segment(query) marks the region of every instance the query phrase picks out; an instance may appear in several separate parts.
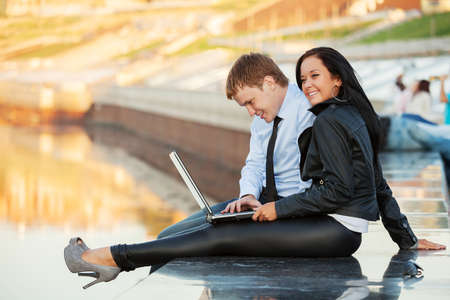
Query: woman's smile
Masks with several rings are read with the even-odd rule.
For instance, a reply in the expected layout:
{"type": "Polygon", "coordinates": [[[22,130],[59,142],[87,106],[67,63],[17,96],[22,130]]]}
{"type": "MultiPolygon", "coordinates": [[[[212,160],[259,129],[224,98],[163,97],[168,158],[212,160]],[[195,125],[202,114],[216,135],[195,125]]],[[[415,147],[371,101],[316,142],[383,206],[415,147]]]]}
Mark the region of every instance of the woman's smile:
{"type": "Polygon", "coordinates": [[[312,91],[314,92],[309,92],[308,95],[310,97],[312,97],[316,95],[317,93],[318,95],[318,91],[312,91]]]}
{"type": "Polygon", "coordinates": [[[310,56],[304,60],[301,66],[301,77],[302,89],[308,99],[313,106],[319,103],[327,100],[337,95],[341,84],[341,80],[331,74],[318,57],[310,56]]]}

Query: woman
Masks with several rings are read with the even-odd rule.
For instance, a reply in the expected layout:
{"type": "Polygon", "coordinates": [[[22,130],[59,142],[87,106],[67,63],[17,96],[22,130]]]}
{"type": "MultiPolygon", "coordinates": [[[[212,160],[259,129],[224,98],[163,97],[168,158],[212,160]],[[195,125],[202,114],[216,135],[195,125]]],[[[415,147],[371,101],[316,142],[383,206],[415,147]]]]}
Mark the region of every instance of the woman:
{"type": "Polygon", "coordinates": [[[439,77],[440,81],[440,101],[441,103],[445,103],[444,122],[445,125],[450,125],[450,94],[449,94],[445,92],[444,82],[448,79],[448,75],[442,75],[439,77]]]}
{"type": "Polygon", "coordinates": [[[420,80],[416,82],[408,89],[403,82],[403,73],[396,77],[395,85],[398,89],[399,94],[400,98],[395,101],[396,112],[402,114],[402,113],[419,114],[427,113],[431,112],[431,108],[432,100],[430,92],[430,81],[426,80],[420,80]]]}
{"type": "Polygon", "coordinates": [[[429,87],[430,87],[430,82],[427,80],[419,80],[416,86],[412,97],[411,102],[406,108],[406,113],[417,114],[427,114],[431,113],[432,100],[429,87]]]}
{"type": "MultiPolygon", "coordinates": [[[[390,206],[395,209],[386,211],[400,211],[382,176],[377,158],[378,150],[371,145],[379,145],[380,127],[377,116],[359,84],[350,65],[344,57],[331,48],[315,48],[305,53],[297,63],[297,82],[313,106],[311,111],[317,115],[314,125],[303,133],[301,138],[302,178],[313,182],[310,188],[301,193],[289,196],[263,205],[256,209],[253,220],[213,225],[206,223],[181,232],[173,232],[157,240],[133,245],[120,245],[90,250],[80,238],[73,238],[63,252],[69,271],[98,278],[84,288],[99,282],[112,280],[122,271],[129,271],[141,266],[152,266],[152,270],[172,259],[182,257],[224,255],[255,256],[335,257],[352,255],[360,246],[362,233],[367,232],[368,221],[378,219],[379,205],[390,206]]],[[[410,246],[417,241],[395,241],[410,246]]],[[[235,204],[230,204],[224,211],[234,208],[235,204]]]]}
{"type": "MultiPolygon", "coordinates": [[[[408,118],[414,119],[415,120],[426,121],[425,119],[419,116],[425,116],[425,118],[433,118],[432,103],[432,98],[430,92],[430,82],[427,80],[420,80],[415,84],[414,89],[411,100],[406,106],[405,113],[401,116],[408,118]]],[[[437,123],[430,122],[430,124],[435,124],[437,123]]]]}

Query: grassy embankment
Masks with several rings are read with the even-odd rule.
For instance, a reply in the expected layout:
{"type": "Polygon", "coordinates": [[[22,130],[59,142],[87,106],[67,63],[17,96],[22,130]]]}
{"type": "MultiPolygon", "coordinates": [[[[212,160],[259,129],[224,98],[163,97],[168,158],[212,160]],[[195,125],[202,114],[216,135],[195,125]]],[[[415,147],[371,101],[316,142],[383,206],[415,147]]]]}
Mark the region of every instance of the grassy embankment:
{"type": "Polygon", "coordinates": [[[269,39],[272,40],[284,41],[295,40],[302,40],[325,39],[331,38],[336,39],[345,37],[360,30],[365,29],[381,21],[381,19],[377,19],[379,20],[375,20],[340,26],[326,28],[319,30],[313,30],[295,34],[285,35],[275,37],[269,39]]]}
{"type": "MultiPolygon", "coordinates": [[[[33,57],[43,58],[52,56],[73,48],[105,32],[116,30],[131,21],[133,17],[145,14],[149,12],[125,13],[107,16],[87,17],[72,17],[74,16],[41,18],[35,17],[21,17],[5,18],[0,24],[0,49],[7,49],[45,36],[53,38],[53,42],[34,45],[33,44],[7,57],[15,59],[27,59],[33,57]]],[[[375,43],[390,40],[400,40],[424,38],[450,36],[450,13],[429,15],[403,23],[360,40],[358,43],[375,43]]],[[[369,27],[380,20],[372,21],[338,27],[327,28],[302,33],[280,36],[270,39],[279,41],[332,38],[342,38],[357,31],[369,27]]],[[[212,49],[222,48],[237,52],[248,51],[252,49],[246,49],[212,45],[209,41],[212,36],[205,35],[172,55],[188,55],[212,49]]],[[[240,1],[222,0],[215,3],[211,8],[219,13],[230,11],[239,11],[239,14],[243,14],[263,2],[255,0],[240,1]]],[[[132,58],[163,45],[165,41],[159,40],[119,56],[119,58],[132,58]]],[[[249,33],[234,33],[225,35],[223,37],[235,37],[249,33]]]]}
{"type": "MultiPolygon", "coordinates": [[[[5,49],[16,46],[37,38],[45,36],[51,36],[57,39],[69,36],[73,36],[75,41],[77,37],[76,31],[67,29],[75,25],[80,21],[80,17],[56,17],[46,18],[24,17],[11,17],[3,20],[0,24],[0,48],[5,49]]],[[[51,54],[57,52],[59,48],[65,49],[69,43],[65,42],[40,47],[37,45],[30,44],[27,49],[17,52],[18,57],[22,56],[27,57],[28,52],[43,51],[44,57],[48,52],[51,54]],[[43,48],[49,47],[46,52],[43,48]]],[[[16,56],[14,53],[12,56],[16,56]]]]}
{"type": "Polygon", "coordinates": [[[234,0],[219,0],[211,7],[214,9],[218,11],[227,11],[240,12],[244,14],[249,10],[255,7],[260,5],[264,5],[266,3],[273,2],[273,0],[242,0],[238,1],[234,0]]]}
{"type": "Polygon", "coordinates": [[[391,40],[423,39],[437,37],[446,37],[450,36],[450,12],[443,13],[428,15],[402,23],[389,29],[381,31],[365,38],[361,39],[358,43],[366,44],[383,42],[391,40]]]}
{"type": "MultiPolygon", "coordinates": [[[[96,37],[105,32],[113,31],[130,22],[135,17],[169,12],[177,13],[204,10],[204,7],[181,8],[161,8],[148,11],[123,13],[101,16],[78,16],[38,17],[27,16],[23,17],[12,17],[4,18],[0,24],[0,49],[7,49],[17,45],[27,45],[16,52],[6,54],[6,59],[27,59],[35,57],[44,58],[53,56],[74,48],[96,37]],[[40,38],[46,37],[51,37],[53,41],[33,42],[40,38]]],[[[242,1],[226,0],[220,0],[213,4],[210,9],[219,13],[231,11],[238,11],[244,13],[255,6],[272,0],[246,0],[242,1]]],[[[216,48],[218,47],[207,44],[208,37],[202,37],[173,55],[185,55],[216,48]]],[[[158,40],[119,56],[116,58],[133,58],[158,47],[164,44],[164,40],[158,40]]]]}
{"type": "Polygon", "coordinates": [[[140,48],[136,49],[134,49],[126,53],[120,55],[114,58],[123,58],[132,59],[138,57],[142,54],[155,49],[164,44],[165,41],[163,39],[159,39],[154,41],[140,48]]]}
{"type": "MultiPolygon", "coordinates": [[[[274,0],[244,0],[240,1],[230,0],[218,0],[211,8],[218,13],[231,12],[237,15],[236,17],[242,16],[252,9],[257,6],[263,5],[266,3],[272,2],[274,0]]],[[[233,53],[238,53],[247,52],[252,49],[245,48],[231,47],[214,45],[208,42],[214,36],[205,35],[183,48],[176,52],[171,55],[173,56],[182,55],[188,55],[197,53],[213,49],[226,49],[233,53]]],[[[252,32],[237,32],[239,33],[226,34],[219,37],[235,37],[251,33],[252,32]]]]}
{"type": "Polygon", "coordinates": [[[11,53],[8,58],[19,59],[27,59],[33,57],[45,58],[62,52],[75,47],[84,42],[93,38],[98,34],[125,24],[128,20],[128,16],[119,16],[109,19],[105,16],[97,17],[61,16],[62,17],[47,17],[43,18],[27,16],[28,17],[11,17],[4,20],[0,26],[0,49],[6,49],[14,46],[25,45],[21,50],[16,53],[11,53]],[[51,38],[51,42],[45,42],[46,38],[51,38]],[[43,42],[39,41],[43,38],[43,42]]]}
{"type": "MultiPolygon", "coordinates": [[[[321,30],[314,30],[296,34],[278,36],[269,38],[265,40],[285,41],[294,40],[320,39],[329,38],[341,38],[360,30],[368,27],[380,21],[381,20],[375,20],[373,21],[365,22],[337,27],[334,27],[321,30]]],[[[177,55],[184,55],[196,53],[211,49],[224,48],[237,53],[247,52],[253,49],[241,48],[237,48],[218,46],[210,44],[208,40],[212,37],[203,37],[181,50],[174,54],[177,55]]],[[[228,38],[244,36],[252,32],[237,32],[230,34],[226,34],[220,37],[228,38]]]]}
{"type": "Polygon", "coordinates": [[[229,51],[233,55],[237,55],[242,53],[251,51],[253,49],[247,48],[233,47],[227,46],[223,46],[211,44],[209,41],[212,37],[210,36],[205,36],[200,38],[182,49],[170,55],[173,56],[181,56],[190,55],[213,49],[224,49],[229,51]]]}
{"type": "MultiPolygon", "coordinates": [[[[427,38],[450,36],[450,13],[438,13],[440,14],[427,15],[402,23],[391,28],[376,33],[360,40],[356,42],[365,44],[383,42],[390,40],[426,39],[427,38]]],[[[337,27],[325,28],[321,30],[316,30],[295,34],[279,36],[268,39],[271,40],[284,41],[293,40],[300,40],[319,39],[330,38],[337,39],[345,37],[360,30],[365,29],[382,20],[375,20],[373,21],[365,22],[337,27]]]]}
{"type": "MultiPolygon", "coordinates": [[[[24,45],[16,52],[9,53],[5,58],[10,59],[27,59],[35,57],[42,58],[50,57],[76,47],[92,40],[104,33],[117,31],[122,27],[132,22],[134,18],[144,16],[150,12],[131,12],[111,15],[85,16],[34,17],[32,16],[18,17],[12,17],[4,18],[0,24],[0,49],[4,50],[17,46],[24,45]]],[[[143,47],[140,50],[150,49],[158,45],[158,43],[151,43],[143,47]]],[[[136,50],[131,53],[126,54],[123,56],[131,56],[136,54],[136,50]]]]}

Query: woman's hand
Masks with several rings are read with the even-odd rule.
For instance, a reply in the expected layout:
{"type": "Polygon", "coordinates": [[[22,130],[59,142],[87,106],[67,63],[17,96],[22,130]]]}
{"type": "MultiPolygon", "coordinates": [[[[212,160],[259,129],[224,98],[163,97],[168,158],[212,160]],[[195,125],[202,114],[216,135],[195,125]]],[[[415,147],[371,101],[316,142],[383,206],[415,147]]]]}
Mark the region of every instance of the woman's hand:
{"type": "Polygon", "coordinates": [[[270,202],[265,204],[258,208],[252,217],[253,220],[261,222],[266,221],[273,221],[277,219],[277,216],[275,206],[275,202],[270,202]]]}
{"type": "Polygon", "coordinates": [[[417,248],[414,250],[442,250],[446,249],[446,246],[441,244],[436,243],[429,241],[426,239],[419,239],[418,242],[417,248]]]}
{"type": "Polygon", "coordinates": [[[224,213],[231,213],[244,211],[249,210],[255,210],[262,205],[253,195],[247,195],[238,200],[229,203],[225,209],[221,211],[222,215],[224,213]]]}

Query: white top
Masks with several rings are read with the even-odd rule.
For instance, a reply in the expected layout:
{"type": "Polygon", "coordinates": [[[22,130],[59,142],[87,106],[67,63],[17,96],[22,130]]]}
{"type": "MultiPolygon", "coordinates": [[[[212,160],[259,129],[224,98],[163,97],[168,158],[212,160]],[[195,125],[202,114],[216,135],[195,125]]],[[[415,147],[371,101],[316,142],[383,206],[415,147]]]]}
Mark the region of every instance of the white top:
{"type": "Polygon", "coordinates": [[[355,232],[364,233],[368,232],[368,221],[364,219],[355,217],[347,216],[336,214],[330,214],[328,215],[332,217],[337,221],[350,230],[354,231],[355,232]]]}
{"type": "Polygon", "coordinates": [[[405,111],[406,113],[422,115],[428,114],[432,112],[432,99],[430,94],[426,92],[422,91],[416,94],[411,98],[410,103],[406,104],[405,111]]]}

